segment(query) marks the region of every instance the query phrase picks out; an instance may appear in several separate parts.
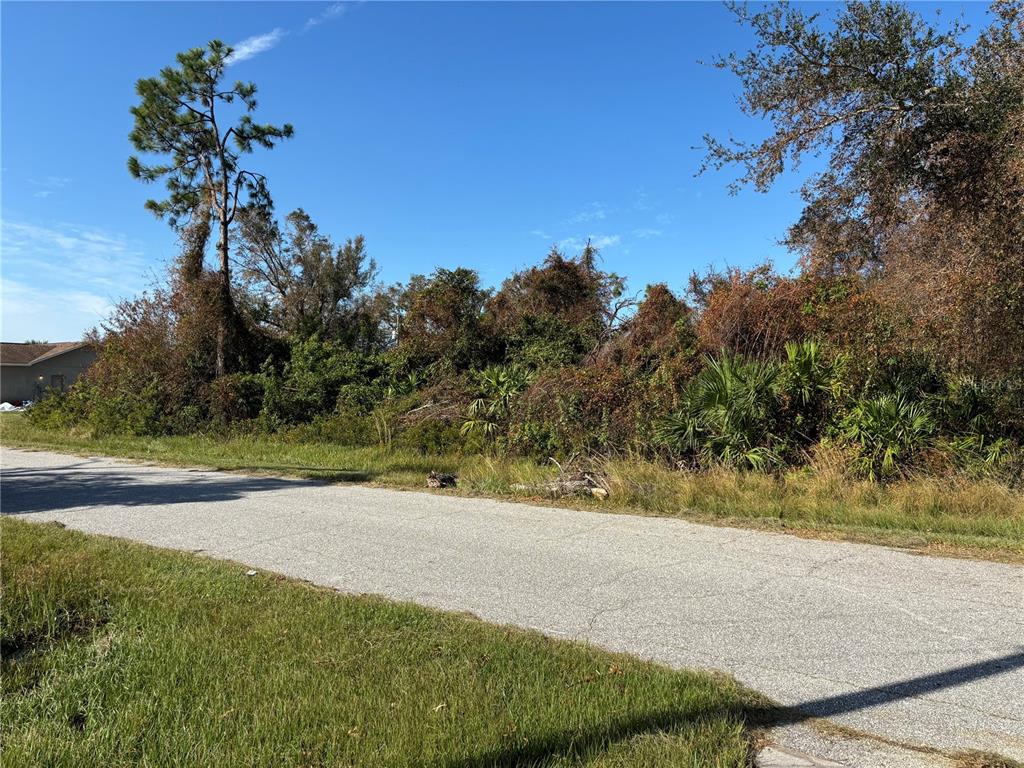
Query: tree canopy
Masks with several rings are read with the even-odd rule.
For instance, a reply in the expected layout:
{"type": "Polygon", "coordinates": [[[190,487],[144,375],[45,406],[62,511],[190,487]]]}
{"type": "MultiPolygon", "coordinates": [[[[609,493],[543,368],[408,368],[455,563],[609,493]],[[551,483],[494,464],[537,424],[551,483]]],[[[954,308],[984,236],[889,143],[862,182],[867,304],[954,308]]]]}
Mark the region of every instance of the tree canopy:
{"type": "Polygon", "coordinates": [[[796,167],[807,154],[823,154],[827,167],[807,178],[802,189],[806,209],[788,233],[787,243],[802,256],[804,269],[821,277],[859,274],[869,278],[873,300],[903,328],[910,344],[943,356],[953,366],[976,373],[1013,367],[1024,371],[1024,30],[1022,3],[1001,0],[991,6],[995,21],[967,46],[963,29],[956,21],[943,29],[906,5],[871,0],[847,3],[826,25],[819,14],[781,3],[753,12],[746,5],[730,4],[739,21],[752,29],[758,41],[751,52],[722,56],[715,64],[736,74],[742,89],[740,105],[744,113],[767,120],[772,130],[762,141],[749,143],[706,137],[708,151],[703,169],[738,165],[743,171],[733,188],[746,183],[763,192],[787,166],[796,167]]]}

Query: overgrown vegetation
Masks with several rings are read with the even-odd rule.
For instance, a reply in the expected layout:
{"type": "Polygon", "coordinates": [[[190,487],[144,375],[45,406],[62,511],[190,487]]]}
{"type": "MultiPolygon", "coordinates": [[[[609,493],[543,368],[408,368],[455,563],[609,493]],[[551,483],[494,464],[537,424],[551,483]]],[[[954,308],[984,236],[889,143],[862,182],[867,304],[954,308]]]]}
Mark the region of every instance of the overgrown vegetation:
{"type": "MultiPolygon", "coordinates": [[[[147,125],[154,95],[170,89],[178,101],[159,100],[163,145],[139,132],[137,146],[167,155],[169,165],[131,168],[145,179],[170,174],[168,203],[154,208],[177,215],[183,253],[165,288],[121,305],[96,339],[100,360],[69,393],[39,403],[30,416],[38,427],[93,435],[271,435],[432,455],[520,457],[536,461],[641,460],[652,467],[710,477],[724,469],[776,476],[806,475],[881,484],[928,476],[944,483],[977,478],[1019,494],[1024,478],[1024,13],[1019,3],[996,2],[991,25],[967,45],[963,29],[941,30],[898,3],[856,2],[839,11],[831,26],[788,5],[735,13],[759,38],[756,50],[719,61],[741,80],[744,112],[765,118],[773,129],[762,143],[729,146],[709,137],[708,166],[741,165],[742,181],[762,190],[808,152],[823,152],[829,165],[805,183],[806,208],[787,239],[802,260],[795,274],[780,275],[770,266],[694,275],[684,296],[653,284],[639,301],[627,297],[623,277],[603,271],[596,248],[568,255],[553,248],[544,260],[488,290],[470,268],[443,269],[383,288],[361,237],[336,246],[301,209],[275,222],[265,178],[238,169],[238,157],[207,174],[204,158],[224,144],[214,125],[183,132],[188,96],[215,87],[229,53],[220,43],[179,57],[180,68],[142,82],[136,117],[147,125]],[[214,222],[219,226],[220,271],[208,273],[203,261],[214,222]],[[229,198],[216,198],[211,180],[238,182],[229,198]],[[242,266],[231,272],[226,261],[229,241],[242,266]]],[[[258,126],[243,116],[237,155],[290,135],[290,127],[258,126]]],[[[236,85],[232,92],[251,110],[252,86],[236,85]]]]}
{"type": "Polygon", "coordinates": [[[247,578],[245,567],[5,518],[2,582],[2,713],[4,766],[52,766],[150,764],[246,765],[473,766],[508,765],[567,766],[747,766],[752,750],[745,723],[759,701],[731,681],[704,673],[680,672],[581,645],[372,597],[344,596],[267,574],[247,578]]]}

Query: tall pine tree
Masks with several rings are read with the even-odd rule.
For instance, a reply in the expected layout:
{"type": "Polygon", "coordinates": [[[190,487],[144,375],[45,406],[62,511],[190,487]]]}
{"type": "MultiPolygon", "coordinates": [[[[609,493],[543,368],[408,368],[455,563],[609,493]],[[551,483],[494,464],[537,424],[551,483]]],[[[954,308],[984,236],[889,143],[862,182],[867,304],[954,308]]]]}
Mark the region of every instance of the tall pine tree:
{"type": "Polygon", "coordinates": [[[241,160],[258,146],[270,149],[280,140],[292,136],[292,125],[257,124],[251,116],[256,107],[256,85],[239,81],[230,87],[223,82],[233,49],[216,39],[205,48],[196,48],[177,54],[177,65],[164,68],[157,77],[140,79],[135,88],[141,101],[130,110],[136,120],[130,138],[137,152],[158,155],[154,164],[143,164],[136,155],[129,158],[127,167],[134,177],[149,183],[164,178],[168,194],[164,200],[149,200],[145,206],[161,218],[167,217],[174,227],[181,218],[209,215],[218,225],[217,249],[219,258],[218,323],[215,370],[217,376],[227,373],[227,351],[234,313],[230,287],[229,230],[241,207],[270,208],[271,201],[264,175],[241,166],[241,160]],[[236,119],[230,117],[236,99],[244,109],[236,119]]]}

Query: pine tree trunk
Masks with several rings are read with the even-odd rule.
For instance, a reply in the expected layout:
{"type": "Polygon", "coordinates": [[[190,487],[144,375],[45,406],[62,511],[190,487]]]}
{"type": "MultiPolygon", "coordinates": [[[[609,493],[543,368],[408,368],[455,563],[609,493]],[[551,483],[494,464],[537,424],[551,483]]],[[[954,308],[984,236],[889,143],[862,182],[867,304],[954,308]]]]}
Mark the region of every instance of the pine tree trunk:
{"type": "Polygon", "coordinates": [[[220,236],[218,244],[218,249],[220,256],[220,287],[218,305],[218,321],[216,345],[215,375],[219,377],[227,373],[226,357],[232,310],[232,304],[230,290],[230,272],[228,256],[228,236],[229,224],[225,216],[221,214],[220,221],[220,236]]]}

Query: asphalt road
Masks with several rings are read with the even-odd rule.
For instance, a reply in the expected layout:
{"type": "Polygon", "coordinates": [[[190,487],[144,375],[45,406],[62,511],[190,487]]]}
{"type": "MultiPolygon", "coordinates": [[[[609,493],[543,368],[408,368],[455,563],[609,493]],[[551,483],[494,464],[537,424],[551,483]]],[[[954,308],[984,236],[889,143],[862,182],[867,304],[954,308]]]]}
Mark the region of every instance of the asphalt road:
{"type": "Polygon", "coordinates": [[[349,592],[378,594],[448,610],[469,611],[484,619],[536,629],[556,637],[581,639],[677,667],[706,667],[725,671],[783,704],[886,739],[949,751],[977,748],[1024,760],[1024,567],[920,556],[876,546],[807,540],[784,535],[698,525],[676,520],[583,512],[452,496],[136,465],[105,459],[3,450],[1,512],[36,521],[58,520],[73,528],[226,558],[349,592]]]}

